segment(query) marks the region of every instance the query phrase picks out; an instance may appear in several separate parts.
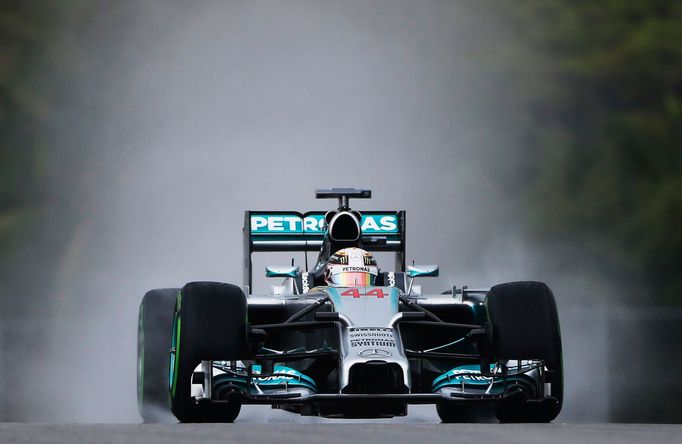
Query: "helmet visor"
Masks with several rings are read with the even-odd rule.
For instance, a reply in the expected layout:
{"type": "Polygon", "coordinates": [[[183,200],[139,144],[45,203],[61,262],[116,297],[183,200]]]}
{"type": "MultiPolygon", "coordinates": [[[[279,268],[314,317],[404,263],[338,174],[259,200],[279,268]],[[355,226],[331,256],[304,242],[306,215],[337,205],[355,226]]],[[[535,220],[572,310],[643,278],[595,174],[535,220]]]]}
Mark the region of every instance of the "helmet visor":
{"type": "Polygon", "coordinates": [[[330,280],[334,285],[343,286],[368,286],[373,285],[375,280],[375,276],[370,273],[360,272],[341,272],[343,273],[332,274],[330,280]]]}

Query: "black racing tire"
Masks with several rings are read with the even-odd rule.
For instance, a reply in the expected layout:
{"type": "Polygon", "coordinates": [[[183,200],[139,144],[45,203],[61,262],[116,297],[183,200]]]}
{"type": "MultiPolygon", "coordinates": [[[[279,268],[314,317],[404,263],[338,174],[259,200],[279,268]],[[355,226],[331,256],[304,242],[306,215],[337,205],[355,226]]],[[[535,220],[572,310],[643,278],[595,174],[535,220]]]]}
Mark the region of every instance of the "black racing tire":
{"type": "Polygon", "coordinates": [[[473,404],[469,405],[465,404],[460,404],[446,402],[436,404],[437,413],[442,423],[486,423],[494,421],[494,416],[492,410],[488,404],[473,404]]]}
{"type": "Polygon", "coordinates": [[[173,316],[173,309],[179,288],[174,288],[151,290],[145,294],[139,307],[138,328],[137,370],[137,388],[139,412],[144,422],[163,422],[173,419],[169,409],[168,382],[168,370],[169,354],[171,343],[171,328],[173,316]]]}
{"type": "Polygon", "coordinates": [[[552,292],[546,284],[539,282],[525,281],[501,284],[492,287],[486,298],[485,302],[492,329],[492,337],[491,352],[493,361],[508,360],[543,359],[548,370],[545,374],[545,382],[551,384],[551,395],[555,400],[548,399],[541,403],[527,403],[523,396],[515,396],[506,401],[495,404],[495,414],[500,422],[550,422],[556,418],[561,410],[563,402],[563,365],[561,335],[556,303],[552,292]]]}
{"type": "Polygon", "coordinates": [[[191,378],[196,367],[204,360],[240,360],[250,355],[247,330],[247,305],[245,295],[239,287],[229,284],[210,282],[193,282],[185,285],[177,296],[173,321],[169,367],[170,381],[170,397],[171,411],[180,422],[234,422],[242,407],[237,396],[222,404],[198,404],[191,395],[191,378]]]}

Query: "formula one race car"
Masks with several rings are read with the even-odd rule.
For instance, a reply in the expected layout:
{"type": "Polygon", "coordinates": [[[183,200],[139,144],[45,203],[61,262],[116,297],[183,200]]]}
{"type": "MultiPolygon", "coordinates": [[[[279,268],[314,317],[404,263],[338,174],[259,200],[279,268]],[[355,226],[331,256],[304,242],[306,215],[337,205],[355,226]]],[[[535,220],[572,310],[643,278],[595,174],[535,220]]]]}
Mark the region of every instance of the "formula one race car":
{"type": "Polygon", "coordinates": [[[138,352],[138,401],[143,420],[154,421],[158,412],[170,409],[180,422],[234,422],[243,404],[264,404],[299,414],[339,418],[382,418],[407,415],[407,404],[435,404],[442,422],[468,421],[472,410],[483,405],[492,410],[501,422],[550,422],[561,412],[563,396],[562,350],[556,305],[551,290],[541,282],[511,282],[480,290],[453,286],[441,295],[424,295],[414,279],[438,275],[438,266],[405,266],[405,211],[351,211],[349,198],[371,198],[370,190],[337,188],[316,191],[316,198],[338,198],[338,210],[327,212],[246,211],[244,230],[244,286],[212,282],[190,282],[183,287],[152,290],[145,295],[140,306],[138,352]],[[252,295],[252,253],[272,251],[318,251],[318,259],[310,270],[296,266],[266,267],[266,276],[285,279],[266,296],[252,295]],[[371,252],[395,252],[395,269],[389,272],[379,268],[371,252]]]}

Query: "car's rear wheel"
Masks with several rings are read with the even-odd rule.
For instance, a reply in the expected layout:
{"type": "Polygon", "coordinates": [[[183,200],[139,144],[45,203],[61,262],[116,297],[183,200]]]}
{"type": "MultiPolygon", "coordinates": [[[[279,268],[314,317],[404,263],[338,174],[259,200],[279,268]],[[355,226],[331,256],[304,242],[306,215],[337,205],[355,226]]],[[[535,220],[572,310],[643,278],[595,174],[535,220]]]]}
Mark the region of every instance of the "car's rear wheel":
{"type": "Polygon", "coordinates": [[[494,361],[542,359],[547,369],[544,381],[551,394],[541,402],[528,402],[523,392],[495,405],[495,413],[500,422],[549,422],[556,418],[562,408],[563,396],[563,371],[561,338],[557,308],[552,292],[546,284],[539,282],[512,282],[492,287],[485,301],[492,329],[492,357],[494,361]]]}
{"type": "Polygon", "coordinates": [[[202,361],[225,360],[236,360],[247,358],[249,353],[247,329],[247,308],[245,296],[240,288],[229,284],[210,282],[193,282],[186,285],[177,295],[173,323],[169,368],[171,410],[180,422],[232,422],[238,415],[241,407],[238,397],[233,397],[220,403],[198,402],[191,394],[191,381],[194,370],[202,361]]]}
{"type": "Polygon", "coordinates": [[[140,305],[138,323],[137,380],[138,408],[144,422],[160,422],[172,419],[169,408],[168,385],[168,369],[169,353],[171,342],[170,337],[173,314],[173,307],[179,289],[175,288],[152,290],[146,293],[140,305]]]}

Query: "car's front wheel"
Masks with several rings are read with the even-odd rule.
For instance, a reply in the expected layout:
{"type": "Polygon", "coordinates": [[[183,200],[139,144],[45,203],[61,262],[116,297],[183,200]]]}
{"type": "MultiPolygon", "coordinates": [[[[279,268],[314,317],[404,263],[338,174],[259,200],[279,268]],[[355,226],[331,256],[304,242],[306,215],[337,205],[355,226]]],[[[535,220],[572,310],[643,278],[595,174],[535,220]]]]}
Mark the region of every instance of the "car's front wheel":
{"type": "Polygon", "coordinates": [[[173,320],[169,369],[169,383],[171,410],[180,422],[233,422],[239,414],[241,406],[237,397],[217,403],[207,402],[203,403],[193,397],[191,391],[192,378],[195,369],[202,361],[225,360],[236,360],[247,358],[249,353],[247,329],[247,306],[245,296],[240,288],[229,284],[210,282],[193,282],[185,285],[177,295],[173,320]]]}
{"type": "Polygon", "coordinates": [[[496,421],[490,406],[486,404],[459,404],[446,402],[437,404],[437,414],[443,423],[486,423],[496,421]]]}
{"type": "Polygon", "coordinates": [[[516,387],[521,392],[495,405],[495,413],[500,422],[550,422],[560,413],[563,401],[563,370],[561,337],[557,309],[553,294],[545,283],[528,281],[507,283],[492,287],[486,298],[485,303],[492,328],[492,356],[494,361],[515,360],[542,360],[544,364],[544,380],[545,398],[540,402],[528,402],[521,386],[516,387]]]}

